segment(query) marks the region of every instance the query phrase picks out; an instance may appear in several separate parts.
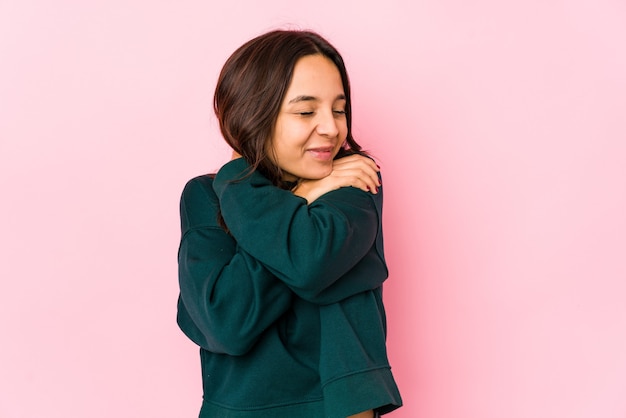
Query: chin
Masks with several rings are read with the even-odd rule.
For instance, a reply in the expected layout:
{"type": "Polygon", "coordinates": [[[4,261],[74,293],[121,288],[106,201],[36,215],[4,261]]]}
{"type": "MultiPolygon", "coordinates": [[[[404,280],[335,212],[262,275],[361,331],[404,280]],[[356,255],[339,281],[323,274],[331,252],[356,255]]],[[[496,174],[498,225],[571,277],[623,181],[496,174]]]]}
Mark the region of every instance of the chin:
{"type": "Polygon", "coordinates": [[[301,167],[300,170],[295,171],[291,171],[291,175],[297,178],[308,180],[319,180],[324,178],[331,174],[333,169],[332,164],[322,166],[318,165],[314,166],[301,167]]]}
{"type": "Polygon", "coordinates": [[[306,178],[313,180],[318,180],[322,179],[326,177],[332,173],[332,166],[327,169],[313,170],[311,172],[307,173],[306,172],[307,176],[306,178]]]}

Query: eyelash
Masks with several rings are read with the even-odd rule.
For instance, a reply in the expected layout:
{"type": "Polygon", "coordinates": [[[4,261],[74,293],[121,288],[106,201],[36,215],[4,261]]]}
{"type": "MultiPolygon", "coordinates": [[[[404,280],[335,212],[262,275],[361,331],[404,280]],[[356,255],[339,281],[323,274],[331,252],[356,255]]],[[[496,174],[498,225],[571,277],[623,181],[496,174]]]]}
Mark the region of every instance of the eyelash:
{"type": "MultiPolygon", "coordinates": [[[[298,112],[299,115],[305,117],[311,116],[315,113],[313,112],[298,112]]],[[[343,110],[333,110],[333,113],[336,115],[345,115],[347,111],[343,110]]]]}

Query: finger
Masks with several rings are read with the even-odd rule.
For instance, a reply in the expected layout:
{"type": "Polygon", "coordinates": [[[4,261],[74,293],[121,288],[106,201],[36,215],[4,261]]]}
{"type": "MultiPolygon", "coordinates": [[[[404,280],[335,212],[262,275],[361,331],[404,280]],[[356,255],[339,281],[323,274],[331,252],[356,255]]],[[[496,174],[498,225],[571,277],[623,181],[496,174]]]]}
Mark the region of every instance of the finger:
{"type": "Polygon", "coordinates": [[[336,170],[329,177],[336,179],[343,187],[347,186],[351,186],[374,193],[377,193],[379,184],[376,174],[370,175],[371,169],[364,170],[361,168],[349,168],[351,169],[336,170]]]}
{"type": "Polygon", "coordinates": [[[375,171],[379,171],[379,167],[374,160],[368,157],[362,155],[353,155],[334,160],[333,165],[342,166],[340,165],[360,164],[358,163],[364,164],[370,167],[375,171]]]}
{"type": "Polygon", "coordinates": [[[365,192],[371,192],[371,186],[365,181],[360,177],[356,176],[352,176],[354,177],[348,177],[346,178],[350,180],[348,181],[348,185],[361,190],[365,192]]]}
{"type": "Polygon", "coordinates": [[[346,157],[335,161],[333,165],[333,169],[340,170],[346,170],[355,168],[359,168],[363,170],[367,175],[369,175],[377,186],[380,186],[378,175],[380,169],[376,163],[369,158],[358,155],[354,155],[352,156],[346,157]]]}
{"type": "Polygon", "coordinates": [[[346,165],[337,167],[334,171],[340,176],[356,176],[360,178],[364,181],[370,186],[371,186],[372,190],[376,187],[380,187],[380,180],[377,172],[372,169],[369,165],[362,165],[362,164],[355,166],[348,164],[346,165]]]}

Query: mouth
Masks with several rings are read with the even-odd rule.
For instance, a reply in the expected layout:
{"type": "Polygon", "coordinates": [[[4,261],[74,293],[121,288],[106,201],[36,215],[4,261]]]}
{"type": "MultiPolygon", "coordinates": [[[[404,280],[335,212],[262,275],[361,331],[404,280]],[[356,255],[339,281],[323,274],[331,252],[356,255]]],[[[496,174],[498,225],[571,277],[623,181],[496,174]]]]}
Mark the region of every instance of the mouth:
{"type": "Polygon", "coordinates": [[[333,153],[334,149],[333,147],[320,147],[316,148],[311,148],[307,149],[307,153],[308,153],[314,158],[318,160],[325,161],[332,160],[333,156],[334,157],[333,153]]]}

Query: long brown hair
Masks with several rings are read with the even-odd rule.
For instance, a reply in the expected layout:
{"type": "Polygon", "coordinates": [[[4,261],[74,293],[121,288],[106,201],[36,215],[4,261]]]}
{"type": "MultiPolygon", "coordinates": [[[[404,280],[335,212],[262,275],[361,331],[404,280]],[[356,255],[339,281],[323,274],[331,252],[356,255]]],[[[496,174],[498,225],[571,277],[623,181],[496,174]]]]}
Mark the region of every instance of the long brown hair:
{"type": "Polygon", "coordinates": [[[257,170],[279,187],[287,187],[282,180],[282,171],[267,155],[267,144],[271,139],[283,99],[290,84],[296,62],[304,56],[319,54],[331,60],[336,66],[340,74],[346,99],[347,139],[336,158],[362,150],[352,136],[350,84],[343,60],[338,51],[326,40],[314,32],[298,30],[275,30],[259,36],[249,41],[236,50],[227,60],[220,74],[214,96],[214,110],[219,122],[221,132],[227,143],[245,159],[253,170],[257,170]]]}

